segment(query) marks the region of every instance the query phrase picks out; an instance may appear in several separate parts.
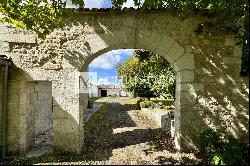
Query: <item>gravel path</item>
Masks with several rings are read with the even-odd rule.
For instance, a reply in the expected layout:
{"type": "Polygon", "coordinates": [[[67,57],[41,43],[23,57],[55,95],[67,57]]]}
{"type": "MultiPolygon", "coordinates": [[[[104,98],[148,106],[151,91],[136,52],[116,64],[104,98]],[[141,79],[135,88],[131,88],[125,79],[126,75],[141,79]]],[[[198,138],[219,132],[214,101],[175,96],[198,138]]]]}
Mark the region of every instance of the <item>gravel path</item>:
{"type": "Polygon", "coordinates": [[[98,111],[90,118],[85,127],[85,146],[84,153],[79,156],[73,156],[57,157],[52,154],[37,158],[21,160],[17,159],[2,163],[3,164],[27,164],[50,165],[126,165],[131,164],[136,165],[140,164],[151,165],[167,164],[176,165],[183,164],[187,165],[202,164],[206,164],[199,156],[198,154],[190,153],[183,153],[179,152],[174,149],[173,141],[169,133],[158,127],[154,122],[147,118],[141,110],[137,110],[136,100],[127,98],[101,98],[99,102],[104,104],[100,110],[98,111]]]}
{"type": "Polygon", "coordinates": [[[113,99],[107,100],[107,110],[102,121],[97,123],[95,127],[90,129],[86,129],[85,135],[86,157],[90,160],[89,164],[118,164],[116,165],[125,164],[148,164],[152,165],[159,164],[196,164],[201,163],[202,160],[197,158],[195,154],[191,153],[180,153],[175,150],[169,133],[160,128],[146,117],[141,110],[136,110],[135,102],[128,102],[128,100],[116,98],[115,100],[113,99]]]}

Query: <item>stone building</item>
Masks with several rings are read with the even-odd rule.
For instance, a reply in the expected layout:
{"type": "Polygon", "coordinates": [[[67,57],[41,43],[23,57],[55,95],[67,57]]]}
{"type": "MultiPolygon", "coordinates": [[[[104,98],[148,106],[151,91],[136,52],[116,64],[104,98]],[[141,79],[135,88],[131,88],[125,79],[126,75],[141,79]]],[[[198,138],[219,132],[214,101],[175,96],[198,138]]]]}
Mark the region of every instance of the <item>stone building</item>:
{"type": "Polygon", "coordinates": [[[121,97],[126,97],[130,96],[128,92],[124,91],[121,85],[106,85],[102,84],[100,85],[96,85],[90,84],[89,93],[89,97],[107,97],[111,96],[116,97],[114,96],[121,97]]]}
{"type": "Polygon", "coordinates": [[[99,97],[98,90],[98,89],[97,85],[90,83],[89,84],[89,98],[98,97],[99,97]]]}

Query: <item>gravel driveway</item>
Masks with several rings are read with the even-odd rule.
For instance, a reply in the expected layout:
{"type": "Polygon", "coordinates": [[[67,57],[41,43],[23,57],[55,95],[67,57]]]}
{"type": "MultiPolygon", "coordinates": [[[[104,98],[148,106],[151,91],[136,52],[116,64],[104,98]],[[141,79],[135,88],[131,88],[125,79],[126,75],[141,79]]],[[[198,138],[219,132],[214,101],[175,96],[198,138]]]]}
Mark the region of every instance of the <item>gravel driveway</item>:
{"type": "Polygon", "coordinates": [[[86,157],[90,160],[90,164],[148,164],[152,165],[159,164],[197,164],[203,161],[193,153],[183,153],[177,152],[174,148],[173,141],[169,133],[158,127],[154,122],[149,120],[144,114],[143,111],[137,109],[135,100],[120,98],[108,98],[106,101],[106,111],[101,121],[97,121],[94,126],[85,129],[85,137],[86,157]]]}
{"type": "Polygon", "coordinates": [[[85,126],[85,146],[84,153],[78,156],[66,156],[62,157],[53,155],[53,153],[37,158],[27,158],[23,159],[17,158],[13,160],[1,162],[1,164],[28,164],[51,165],[87,165],[91,164],[100,165],[127,165],[131,164],[135,165],[140,164],[152,165],[167,164],[176,165],[183,164],[187,165],[202,164],[207,164],[200,155],[193,153],[187,153],[179,152],[174,149],[173,141],[169,133],[158,127],[154,122],[149,120],[142,111],[137,109],[136,100],[127,98],[102,98],[95,101],[104,104],[88,121],[85,126]]]}

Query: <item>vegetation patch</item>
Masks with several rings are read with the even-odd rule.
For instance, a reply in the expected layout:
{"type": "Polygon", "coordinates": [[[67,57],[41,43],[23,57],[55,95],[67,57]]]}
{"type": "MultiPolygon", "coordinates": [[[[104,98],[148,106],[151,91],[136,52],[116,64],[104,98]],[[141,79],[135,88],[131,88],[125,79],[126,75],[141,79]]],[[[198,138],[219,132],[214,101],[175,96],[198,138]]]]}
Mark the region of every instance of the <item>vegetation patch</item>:
{"type": "Polygon", "coordinates": [[[146,101],[141,101],[140,103],[140,107],[143,108],[154,108],[155,107],[155,103],[152,101],[144,100],[146,101]]]}
{"type": "Polygon", "coordinates": [[[168,112],[168,115],[170,119],[173,119],[174,117],[174,111],[172,110],[168,112]]]}
{"type": "Polygon", "coordinates": [[[229,135],[227,135],[223,137],[222,133],[218,133],[211,129],[209,130],[203,131],[200,135],[201,149],[203,153],[205,153],[208,159],[212,165],[241,165],[249,165],[249,144],[240,143],[237,139],[233,138],[233,136],[229,135]]]}
{"type": "Polygon", "coordinates": [[[108,109],[107,110],[107,105],[105,102],[104,104],[92,117],[88,120],[86,124],[86,128],[89,130],[92,130],[96,125],[97,124],[101,122],[102,122],[103,118],[104,118],[106,113],[107,113],[108,109]]]}
{"type": "Polygon", "coordinates": [[[170,106],[174,105],[175,101],[174,99],[162,99],[160,100],[156,99],[152,99],[153,102],[158,104],[162,104],[166,106],[170,106]]]}
{"type": "Polygon", "coordinates": [[[175,108],[174,103],[175,103],[174,99],[162,99],[160,100],[156,99],[152,99],[149,101],[148,99],[142,98],[137,101],[137,106],[140,108],[152,108],[152,111],[158,111],[156,110],[160,111],[173,110],[175,108]]]}

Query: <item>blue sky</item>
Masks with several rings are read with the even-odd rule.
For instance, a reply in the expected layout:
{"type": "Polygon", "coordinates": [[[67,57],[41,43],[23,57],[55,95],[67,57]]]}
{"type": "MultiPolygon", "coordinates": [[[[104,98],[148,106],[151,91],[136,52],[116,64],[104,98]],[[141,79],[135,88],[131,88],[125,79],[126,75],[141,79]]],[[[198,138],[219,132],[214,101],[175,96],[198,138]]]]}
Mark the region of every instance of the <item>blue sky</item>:
{"type": "MultiPolygon", "coordinates": [[[[93,81],[90,81],[94,84],[119,84],[120,82],[117,77],[116,69],[116,65],[120,63],[123,63],[127,58],[133,54],[133,50],[126,49],[122,49],[120,50],[115,50],[102,55],[97,58],[93,61],[91,63],[89,66],[89,72],[96,72],[97,74],[97,80],[93,81]]],[[[85,0],[85,8],[111,8],[112,6],[111,0],[85,0]]],[[[134,3],[133,0],[127,0],[127,2],[123,4],[122,8],[126,7],[128,8],[130,7],[134,7],[134,3]]],[[[72,5],[71,0],[66,0],[66,4],[68,8],[72,8],[76,6],[72,5]]]]}
{"type": "Polygon", "coordinates": [[[120,64],[124,62],[127,58],[133,54],[133,50],[131,49],[122,49],[118,50],[114,50],[101,55],[92,61],[89,66],[89,72],[96,72],[97,74],[97,80],[93,81],[90,81],[94,84],[120,84],[120,80],[118,80],[117,75],[116,68],[117,64],[120,64]]]}
{"type": "MultiPolygon", "coordinates": [[[[85,0],[85,6],[83,7],[88,8],[110,8],[112,6],[111,1],[112,0],[85,0]]],[[[134,7],[134,3],[133,0],[127,0],[127,2],[123,4],[123,7],[134,7]]],[[[74,7],[71,2],[71,0],[66,0],[67,7],[74,7]]],[[[143,1],[145,0],[141,0],[143,1]]]]}

